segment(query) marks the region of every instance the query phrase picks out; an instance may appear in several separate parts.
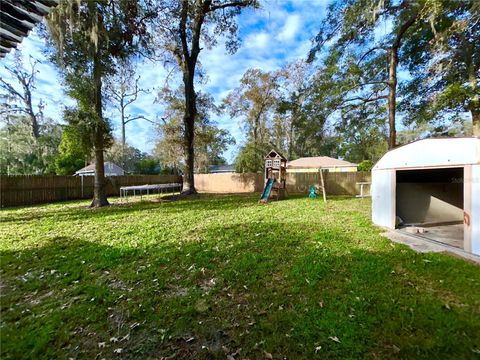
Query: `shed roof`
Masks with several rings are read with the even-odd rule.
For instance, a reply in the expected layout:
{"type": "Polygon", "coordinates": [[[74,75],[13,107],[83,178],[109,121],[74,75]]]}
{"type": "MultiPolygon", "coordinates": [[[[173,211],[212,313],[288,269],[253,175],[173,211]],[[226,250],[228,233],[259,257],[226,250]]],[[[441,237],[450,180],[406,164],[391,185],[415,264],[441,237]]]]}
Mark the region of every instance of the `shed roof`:
{"type": "Polygon", "coordinates": [[[294,160],[287,163],[287,168],[322,168],[343,167],[355,167],[358,165],[347,161],[325,156],[318,156],[316,157],[305,157],[294,160]]]}
{"type": "Polygon", "coordinates": [[[417,141],[394,149],[388,152],[378,161],[372,170],[391,169],[401,169],[429,167],[452,167],[470,164],[480,164],[480,138],[430,138],[417,141]]]}

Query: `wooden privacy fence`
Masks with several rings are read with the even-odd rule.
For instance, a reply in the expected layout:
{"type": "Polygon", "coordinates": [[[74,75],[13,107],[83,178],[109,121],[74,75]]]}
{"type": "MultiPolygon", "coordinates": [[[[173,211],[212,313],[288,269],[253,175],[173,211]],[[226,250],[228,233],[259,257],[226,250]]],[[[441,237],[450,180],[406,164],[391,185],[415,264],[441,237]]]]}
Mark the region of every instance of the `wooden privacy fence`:
{"type": "MultiPolygon", "coordinates": [[[[364,182],[371,182],[371,172],[324,172],[325,187],[327,195],[348,195],[353,196],[359,194],[360,189],[357,183],[364,182]]],[[[287,173],[287,189],[289,193],[308,193],[309,186],[314,185],[318,188],[321,184],[320,175],[317,171],[317,173],[287,173]]]]}
{"type": "Polygon", "coordinates": [[[221,173],[217,174],[195,174],[195,186],[198,192],[215,193],[244,193],[261,192],[263,189],[263,174],[249,173],[221,173]]]}
{"type": "MultiPolygon", "coordinates": [[[[0,175],[0,207],[15,206],[37,204],[76,199],[88,199],[93,197],[94,179],[92,176],[81,177],[73,176],[14,176],[0,175]]],[[[125,186],[151,184],[178,183],[182,183],[182,177],[175,175],[140,175],[136,176],[118,176],[105,178],[107,183],[106,190],[108,196],[118,196],[120,187],[125,186]]]]}
{"type": "MultiPolygon", "coordinates": [[[[199,174],[195,175],[195,186],[199,192],[216,193],[243,193],[262,192],[264,184],[263,174],[248,173],[244,174],[228,173],[223,174],[199,174]]],[[[353,196],[359,194],[359,187],[356,183],[372,181],[370,172],[331,172],[329,173],[324,173],[325,184],[327,195],[348,195],[353,196]]],[[[320,176],[318,172],[315,173],[287,173],[287,190],[289,194],[307,193],[309,186],[314,185],[318,187],[320,184],[320,176]]]]}
{"type": "MultiPolygon", "coordinates": [[[[65,176],[12,176],[0,175],[0,207],[28,205],[78,199],[88,199],[93,197],[94,177],[83,177],[83,187],[81,177],[65,176]]],[[[264,183],[263,174],[249,173],[244,174],[229,173],[225,174],[195,174],[195,184],[198,192],[215,193],[257,193],[263,190],[264,183]]],[[[371,182],[371,176],[369,172],[355,172],[335,173],[325,173],[325,184],[327,195],[348,195],[353,196],[359,193],[358,182],[371,182]]],[[[179,183],[183,182],[181,176],[171,175],[141,175],[137,176],[119,176],[107,178],[107,196],[118,196],[120,187],[125,186],[150,184],[179,183]]],[[[307,193],[310,185],[320,185],[320,173],[287,173],[287,190],[289,194],[307,193]]]]}

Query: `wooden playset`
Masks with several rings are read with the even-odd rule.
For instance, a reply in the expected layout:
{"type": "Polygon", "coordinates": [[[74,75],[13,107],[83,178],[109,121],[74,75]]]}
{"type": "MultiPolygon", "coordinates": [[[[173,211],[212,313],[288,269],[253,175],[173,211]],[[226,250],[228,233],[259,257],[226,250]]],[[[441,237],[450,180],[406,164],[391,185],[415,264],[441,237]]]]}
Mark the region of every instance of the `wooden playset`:
{"type": "Polygon", "coordinates": [[[287,159],[280,153],[272,149],[265,158],[265,171],[264,176],[265,186],[260,201],[261,203],[265,203],[272,199],[280,200],[286,198],[286,167],[287,159]]]}

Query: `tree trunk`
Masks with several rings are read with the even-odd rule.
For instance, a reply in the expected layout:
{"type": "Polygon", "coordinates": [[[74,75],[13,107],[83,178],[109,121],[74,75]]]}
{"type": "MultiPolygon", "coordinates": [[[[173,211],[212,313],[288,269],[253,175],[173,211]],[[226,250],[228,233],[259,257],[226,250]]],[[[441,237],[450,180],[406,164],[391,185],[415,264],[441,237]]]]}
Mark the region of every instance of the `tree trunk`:
{"type": "Polygon", "coordinates": [[[24,100],[30,121],[30,124],[32,129],[32,133],[35,139],[37,139],[40,137],[40,133],[38,121],[36,116],[33,110],[33,106],[32,102],[31,93],[30,89],[26,86],[24,86],[25,94],[25,100],[24,100]]]}
{"type": "Polygon", "coordinates": [[[389,122],[389,141],[388,145],[390,150],[396,147],[396,99],[397,77],[398,55],[399,49],[401,45],[403,37],[408,29],[415,23],[417,15],[416,13],[403,24],[402,24],[397,35],[388,52],[389,62],[389,89],[388,100],[389,122]]]}
{"type": "MultiPolygon", "coordinates": [[[[103,149],[99,146],[95,145],[95,172],[94,193],[94,197],[90,207],[100,207],[109,205],[106,195],[105,177],[104,166],[104,158],[103,149]]],[[[103,138],[102,141],[103,144],[103,138]]]]}
{"type": "Polygon", "coordinates": [[[122,168],[126,169],[125,168],[125,159],[126,141],[126,131],[125,126],[126,128],[125,117],[125,109],[123,101],[124,101],[123,97],[122,95],[121,102],[121,123],[122,129],[121,127],[122,135],[122,168]]]}
{"type": "Polygon", "coordinates": [[[192,65],[188,63],[187,68],[184,74],[183,79],[185,87],[185,103],[184,126],[184,150],[186,163],[184,177],[182,194],[195,194],[196,192],[194,181],[194,132],[196,113],[196,96],[194,88],[194,70],[192,65]]]}
{"type": "Polygon", "coordinates": [[[288,131],[288,160],[292,160],[293,154],[293,149],[294,141],[293,143],[294,131],[294,119],[296,119],[296,112],[293,113],[291,118],[288,131]]]}
{"type": "Polygon", "coordinates": [[[480,109],[476,108],[478,109],[472,109],[471,111],[473,130],[473,136],[480,138],[480,109]]]}
{"type": "MultiPolygon", "coordinates": [[[[95,170],[94,193],[94,197],[90,207],[100,207],[109,205],[106,194],[104,163],[104,127],[101,125],[97,127],[95,134],[94,148],[95,156],[95,170]]],[[[102,110],[102,84],[100,62],[97,54],[95,54],[93,65],[93,72],[95,91],[95,110],[97,117],[97,121],[104,122],[102,110]]]]}
{"type": "Polygon", "coordinates": [[[389,150],[395,148],[396,144],[396,98],[397,76],[398,54],[398,48],[392,47],[389,51],[389,84],[388,103],[389,133],[389,137],[388,146],[389,150]]]}

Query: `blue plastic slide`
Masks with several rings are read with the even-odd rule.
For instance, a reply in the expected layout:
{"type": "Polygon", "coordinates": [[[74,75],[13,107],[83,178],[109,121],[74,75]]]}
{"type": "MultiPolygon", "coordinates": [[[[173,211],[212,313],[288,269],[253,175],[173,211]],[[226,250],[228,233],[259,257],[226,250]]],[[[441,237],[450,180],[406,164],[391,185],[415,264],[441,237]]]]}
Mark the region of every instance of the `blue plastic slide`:
{"type": "Polygon", "coordinates": [[[269,178],[267,182],[263,191],[260,201],[263,202],[267,202],[269,198],[271,191],[272,188],[275,181],[275,179],[273,178],[269,178]]]}

